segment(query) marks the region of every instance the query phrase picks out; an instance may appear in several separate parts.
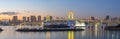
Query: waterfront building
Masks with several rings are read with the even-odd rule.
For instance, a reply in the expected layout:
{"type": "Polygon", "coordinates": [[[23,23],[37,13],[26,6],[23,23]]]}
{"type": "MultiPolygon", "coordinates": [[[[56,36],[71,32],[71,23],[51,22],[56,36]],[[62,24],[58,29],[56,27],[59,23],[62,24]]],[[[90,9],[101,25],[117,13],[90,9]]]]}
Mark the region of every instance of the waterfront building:
{"type": "Polygon", "coordinates": [[[13,16],[13,17],[12,21],[13,25],[17,25],[21,23],[20,22],[18,19],[18,16],[13,16]]]}
{"type": "Polygon", "coordinates": [[[31,22],[36,22],[36,16],[31,16],[31,22]]]}
{"type": "Polygon", "coordinates": [[[27,19],[24,15],[23,18],[23,20],[21,21],[26,22],[27,20],[27,19]]]}
{"type": "Polygon", "coordinates": [[[68,14],[68,20],[74,20],[74,13],[71,11],[69,11],[68,14]]]}
{"type": "Polygon", "coordinates": [[[46,17],[44,17],[44,22],[46,19],[46,17]]]}
{"type": "Polygon", "coordinates": [[[75,24],[74,20],[75,18],[74,17],[74,13],[71,11],[69,11],[68,14],[68,21],[67,26],[70,26],[68,27],[73,28],[74,24],[75,24]]]}
{"type": "Polygon", "coordinates": [[[51,16],[49,16],[50,20],[52,20],[54,18],[51,16]]]}
{"type": "Polygon", "coordinates": [[[45,23],[46,22],[51,21],[53,17],[51,16],[47,16],[45,17],[44,18],[45,23]]]}
{"type": "Polygon", "coordinates": [[[110,16],[108,14],[105,19],[105,20],[109,20],[110,18],[110,16]]]}
{"type": "Polygon", "coordinates": [[[18,17],[17,16],[13,16],[12,22],[13,21],[14,22],[18,21],[18,17]]]}
{"type": "Polygon", "coordinates": [[[38,22],[42,21],[41,20],[41,16],[38,16],[38,22]]]}
{"type": "Polygon", "coordinates": [[[91,16],[91,20],[95,20],[95,17],[93,16],[91,16]]]}
{"type": "Polygon", "coordinates": [[[30,22],[30,17],[27,17],[27,22],[30,22]]]}
{"type": "Polygon", "coordinates": [[[59,17],[56,17],[56,20],[59,20],[59,17]]]}

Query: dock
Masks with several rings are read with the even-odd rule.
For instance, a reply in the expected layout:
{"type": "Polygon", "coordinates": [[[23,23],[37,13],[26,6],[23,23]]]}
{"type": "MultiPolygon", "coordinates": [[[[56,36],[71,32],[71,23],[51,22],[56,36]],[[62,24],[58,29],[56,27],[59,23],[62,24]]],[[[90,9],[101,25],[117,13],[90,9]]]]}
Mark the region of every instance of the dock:
{"type": "Polygon", "coordinates": [[[18,29],[15,31],[24,32],[35,32],[48,31],[81,31],[85,29],[18,29]]]}
{"type": "Polygon", "coordinates": [[[120,24],[116,25],[118,26],[107,26],[106,25],[105,30],[120,30],[120,24]]]}
{"type": "Polygon", "coordinates": [[[120,30],[120,28],[115,26],[109,26],[105,27],[105,30],[120,30]]]}

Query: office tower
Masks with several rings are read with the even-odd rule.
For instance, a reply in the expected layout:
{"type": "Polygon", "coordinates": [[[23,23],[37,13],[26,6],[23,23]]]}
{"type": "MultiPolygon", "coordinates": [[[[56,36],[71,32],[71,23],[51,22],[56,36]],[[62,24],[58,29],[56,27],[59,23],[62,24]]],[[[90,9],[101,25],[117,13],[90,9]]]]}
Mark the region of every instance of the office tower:
{"type": "Polygon", "coordinates": [[[27,22],[30,22],[30,17],[27,17],[27,22]]]}
{"type": "Polygon", "coordinates": [[[95,17],[93,16],[91,16],[91,20],[95,20],[95,17]]]}
{"type": "Polygon", "coordinates": [[[74,13],[71,11],[69,11],[67,15],[68,15],[68,20],[67,24],[69,27],[70,28],[75,24],[73,20],[76,19],[74,17],[74,13]]]}
{"type": "Polygon", "coordinates": [[[21,23],[20,22],[18,19],[18,16],[13,16],[13,17],[12,21],[13,25],[17,25],[21,23]]]}
{"type": "Polygon", "coordinates": [[[36,22],[36,16],[31,16],[31,22],[36,22]]]}
{"type": "Polygon", "coordinates": [[[42,21],[41,20],[41,16],[38,16],[38,22],[42,21]]]}
{"type": "Polygon", "coordinates": [[[13,17],[12,21],[15,22],[19,21],[18,20],[18,17],[17,16],[13,16],[13,17]]]}
{"type": "Polygon", "coordinates": [[[54,18],[51,16],[49,16],[50,20],[52,20],[54,18]]]}
{"type": "Polygon", "coordinates": [[[44,20],[46,20],[46,17],[44,17],[44,20]]]}
{"type": "Polygon", "coordinates": [[[108,20],[110,17],[108,14],[105,19],[106,20],[108,20]]]}
{"type": "Polygon", "coordinates": [[[44,16],[44,21],[48,22],[46,21],[50,21],[54,18],[51,16],[46,16],[45,18],[44,16]]]}
{"type": "Polygon", "coordinates": [[[74,20],[74,13],[71,11],[69,11],[68,14],[68,20],[74,20]]]}
{"type": "Polygon", "coordinates": [[[50,16],[46,16],[46,21],[50,21],[50,16]]]}
{"type": "Polygon", "coordinates": [[[23,20],[24,23],[25,21],[26,23],[27,19],[24,15],[23,20]]]}

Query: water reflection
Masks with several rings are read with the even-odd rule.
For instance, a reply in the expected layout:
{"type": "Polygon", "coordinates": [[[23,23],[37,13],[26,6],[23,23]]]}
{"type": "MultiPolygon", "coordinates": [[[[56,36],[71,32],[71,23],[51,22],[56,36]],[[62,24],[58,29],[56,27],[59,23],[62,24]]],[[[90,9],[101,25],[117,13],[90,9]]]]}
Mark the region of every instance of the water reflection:
{"type": "Polygon", "coordinates": [[[46,39],[50,39],[50,32],[46,32],[46,39]]]}
{"type": "Polygon", "coordinates": [[[7,27],[1,27],[5,30],[1,32],[0,33],[0,39],[120,39],[120,31],[109,31],[101,29],[87,29],[83,31],[58,31],[44,32],[16,32],[14,28],[15,27],[9,26],[5,26],[7,27]]]}
{"type": "Polygon", "coordinates": [[[68,39],[74,39],[74,31],[68,31],[68,39]]]}

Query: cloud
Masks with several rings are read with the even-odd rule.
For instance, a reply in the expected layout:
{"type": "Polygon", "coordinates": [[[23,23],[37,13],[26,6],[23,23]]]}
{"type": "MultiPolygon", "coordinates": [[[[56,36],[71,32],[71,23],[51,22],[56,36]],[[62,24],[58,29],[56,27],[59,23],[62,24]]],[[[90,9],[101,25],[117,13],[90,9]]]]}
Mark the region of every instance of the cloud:
{"type": "Polygon", "coordinates": [[[20,13],[14,12],[1,12],[0,15],[16,15],[20,13]]]}

